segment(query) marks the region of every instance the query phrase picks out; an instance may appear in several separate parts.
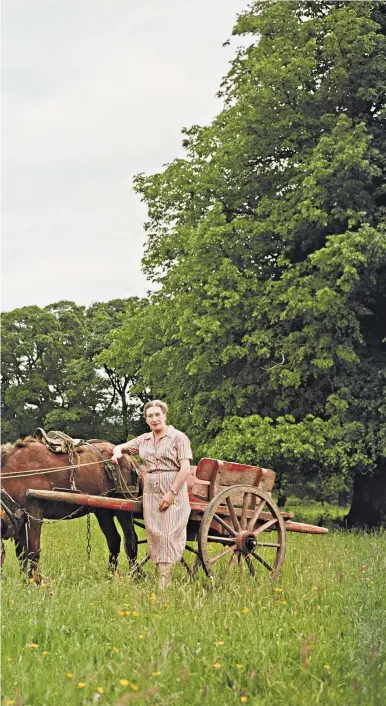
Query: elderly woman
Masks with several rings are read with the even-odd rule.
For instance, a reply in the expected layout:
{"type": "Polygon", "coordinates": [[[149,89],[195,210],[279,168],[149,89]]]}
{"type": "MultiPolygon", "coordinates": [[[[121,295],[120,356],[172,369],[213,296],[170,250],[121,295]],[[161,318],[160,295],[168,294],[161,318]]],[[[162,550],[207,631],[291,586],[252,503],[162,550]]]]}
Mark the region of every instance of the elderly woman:
{"type": "Polygon", "coordinates": [[[114,448],[112,460],[117,463],[123,452],[141,456],[145,469],[144,476],[143,510],[148,542],[148,553],[159,568],[160,576],[160,588],[164,588],[169,585],[173,564],[181,560],[186,542],[186,528],[190,513],[190,508],[186,481],[189,475],[192,456],[190,441],[184,433],[167,424],[167,404],[157,399],[147,403],[144,408],[144,416],[151,431],[114,448]]]}

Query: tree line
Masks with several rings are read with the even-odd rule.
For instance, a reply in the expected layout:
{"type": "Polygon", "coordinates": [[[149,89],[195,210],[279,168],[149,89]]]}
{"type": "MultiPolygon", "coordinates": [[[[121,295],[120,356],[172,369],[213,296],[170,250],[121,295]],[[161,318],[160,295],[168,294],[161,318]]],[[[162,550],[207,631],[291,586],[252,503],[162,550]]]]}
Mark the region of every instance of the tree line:
{"type": "Polygon", "coordinates": [[[239,16],[232,34],[249,38],[246,46],[239,48],[219,91],[224,107],[209,126],[194,125],[181,131],[185,153],[154,175],[137,174],[134,187],[148,208],[143,270],[159,289],[147,299],[96,303],[88,309],[64,302],[42,309],[26,307],[3,316],[3,418],[7,437],[40,422],[86,435],[125,436],[142,427],[139,402],[154,395],[168,400],[171,419],[190,434],[197,456],[207,455],[270,466],[278,472],[278,484],[313,483],[326,493],[355,486],[349,523],[372,525],[386,519],[386,371],[386,130],[386,2],[286,2],[267,0],[254,3],[239,16]]]}

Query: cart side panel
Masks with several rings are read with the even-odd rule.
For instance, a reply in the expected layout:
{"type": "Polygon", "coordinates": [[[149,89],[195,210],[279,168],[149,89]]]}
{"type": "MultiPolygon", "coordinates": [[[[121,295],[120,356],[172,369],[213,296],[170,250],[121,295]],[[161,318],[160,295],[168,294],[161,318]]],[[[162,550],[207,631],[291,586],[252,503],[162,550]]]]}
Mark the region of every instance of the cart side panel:
{"type": "Polygon", "coordinates": [[[274,485],[275,473],[270,469],[232,462],[221,461],[216,459],[202,458],[195,470],[196,481],[192,480],[189,482],[191,495],[205,501],[209,501],[219,492],[225,488],[234,485],[249,485],[260,489],[270,493],[274,485]]]}

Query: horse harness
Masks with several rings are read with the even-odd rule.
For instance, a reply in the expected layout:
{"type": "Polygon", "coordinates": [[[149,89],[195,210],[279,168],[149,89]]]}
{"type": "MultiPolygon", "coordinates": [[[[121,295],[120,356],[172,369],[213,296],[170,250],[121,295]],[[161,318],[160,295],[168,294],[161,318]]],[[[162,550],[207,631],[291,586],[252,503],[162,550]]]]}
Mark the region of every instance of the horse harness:
{"type": "MultiPolygon", "coordinates": [[[[41,428],[37,428],[33,436],[39,439],[53,453],[67,454],[69,459],[70,483],[70,489],[74,492],[81,492],[76,488],[75,477],[75,471],[79,464],[79,456],[75,449],[80,446],[89,445],[97,453],[104,466],[107,477],[114,486],[103,495],[116,492],[123,494],[130,493],[126,480],[123,475],[121,469],[110,461],[105,459],[100,449],[95,445],[96,439],[87,440],[75,439],[60,431],[51,431],[47,433],[41,428]]],[[[29,520],[29,513],[23,508],[1,487],[0,505],[1,527],[1,533],[4,540],[16,536],[25,519],[29,520]]],[[[136,463],[134,464],[138,477],[140,473],[136,463]]],[[[79,508],[68,516],[70,517],[79,512],[79,508]]]]}

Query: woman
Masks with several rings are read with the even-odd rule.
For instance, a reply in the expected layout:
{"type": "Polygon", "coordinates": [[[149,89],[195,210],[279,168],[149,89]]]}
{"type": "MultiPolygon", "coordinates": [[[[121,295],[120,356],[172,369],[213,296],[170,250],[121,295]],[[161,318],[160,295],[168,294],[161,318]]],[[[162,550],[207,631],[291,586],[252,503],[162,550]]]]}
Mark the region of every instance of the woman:
{"type": "Polygon", "coordinates": [[[190,442],[187,436],[167,423],[168,404],[158,400],[154,400],[147,403],[144,408],[144,416],[152,432],[143,434],[134,439],[114,447],[112,459],[116,464],[124,451],[134,455],[139,454],[145,466],[143,502],[144,520],[147,532],[148,550],[149,555],[158,566],[160,574],[160,586],[162,590],[169,584],[173,565],[181,559],[186,543],[186,527],[190,513],[190,508],[186,481],[190,472],[190,461],[192,457],[190,442]]]}

